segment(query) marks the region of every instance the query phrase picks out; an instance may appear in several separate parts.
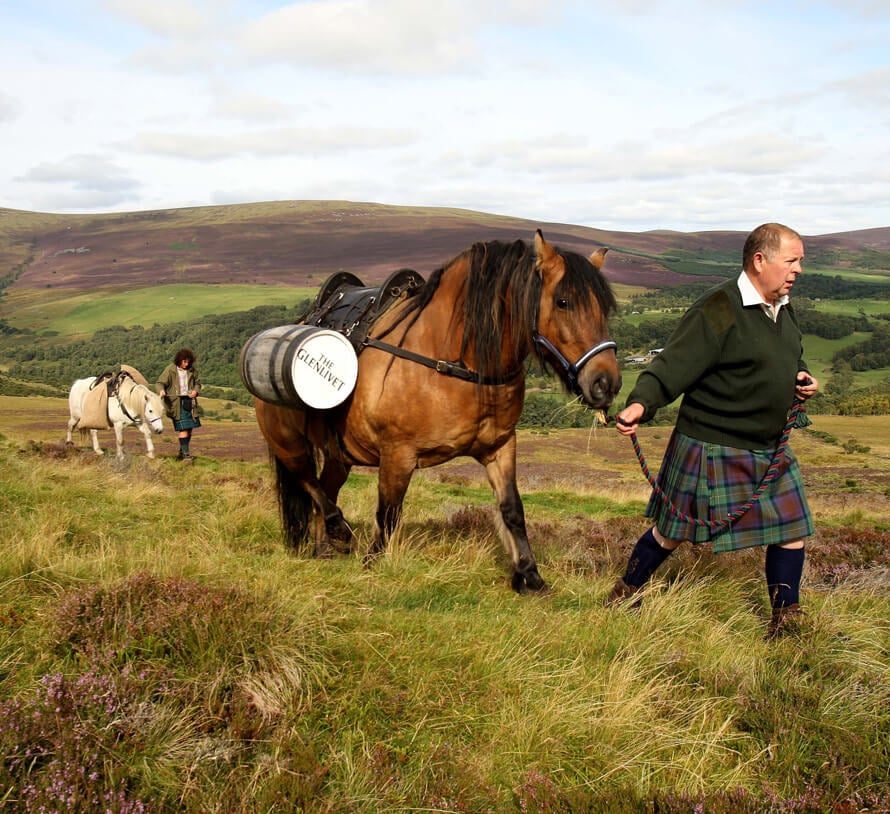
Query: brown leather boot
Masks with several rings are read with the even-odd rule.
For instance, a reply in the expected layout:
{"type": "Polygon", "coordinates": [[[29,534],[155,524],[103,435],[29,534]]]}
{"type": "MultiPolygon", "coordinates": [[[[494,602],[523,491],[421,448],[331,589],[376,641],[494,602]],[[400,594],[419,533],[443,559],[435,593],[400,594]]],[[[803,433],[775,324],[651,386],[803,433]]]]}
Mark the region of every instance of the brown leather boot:
{"type": "Polygon", "coordinates": [[[772,641],[787,636],[799,636],[801,632],[800,622],[804,613],[797,602],[791,605],[773,609],[766,636],[767,641],[772,641]]]}
{"type": "MultiPolygon", "coordinates": [[[[611,591],[604,602],[604,607],[613,607],[622,604],[633,596],[640,590],[639,587],[629,586],[622,578],[618,578],[611,591]]],[[[641,599],[633,603],[632,607],[640,607],[641,599]]]]}

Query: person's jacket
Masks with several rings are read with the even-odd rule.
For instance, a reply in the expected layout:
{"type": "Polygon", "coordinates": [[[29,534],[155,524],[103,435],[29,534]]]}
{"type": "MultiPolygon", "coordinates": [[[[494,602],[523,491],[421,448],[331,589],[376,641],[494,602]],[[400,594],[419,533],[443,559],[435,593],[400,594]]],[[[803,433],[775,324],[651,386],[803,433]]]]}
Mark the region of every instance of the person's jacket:
{"type": "MultiPolygon", "coordinates": [[[[177,367],[174,363],[170,363],[156,380],[156,392],[165,391],[164,401],[167,416],[175,420],[179,420],[181,415],[181,403],[179,395],[179,384],[177,367]]],[[[200,394],[201,387],[200,376],[193,365],[187,372],[188,376],[188,387],[189,393],[193,390],[200,394]]],[[[202,415],[203,411],[196,396],[193,402],[192,415],[196,417],[202,415]]]]}

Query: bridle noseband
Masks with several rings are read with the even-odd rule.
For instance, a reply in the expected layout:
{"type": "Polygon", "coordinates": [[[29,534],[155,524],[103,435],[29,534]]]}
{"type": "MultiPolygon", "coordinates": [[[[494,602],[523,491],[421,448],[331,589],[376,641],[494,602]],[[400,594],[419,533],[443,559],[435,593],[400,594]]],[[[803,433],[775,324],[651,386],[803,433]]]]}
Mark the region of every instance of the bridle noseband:
{"type": "Polygon", "coordinates": [[[563,353],[556,348],[547,338],[541,335],[535,326],[532,337],[534,345],[540,355],[541,349],[546,350],[561,367],[564,373],[566,386],[576,396],[584,396],[578,381],[582,368],[595,356],[607,350],[617,350],[617,343],[610,339],[603,340],[582,354],[576,362],[570,363],[563,353]]]}

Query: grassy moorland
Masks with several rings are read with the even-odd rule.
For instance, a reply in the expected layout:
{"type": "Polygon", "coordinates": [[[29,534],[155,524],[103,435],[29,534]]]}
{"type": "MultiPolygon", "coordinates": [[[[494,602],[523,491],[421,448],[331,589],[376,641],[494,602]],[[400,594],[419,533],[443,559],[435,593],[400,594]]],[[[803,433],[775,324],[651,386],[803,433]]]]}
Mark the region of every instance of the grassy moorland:
{"type": "Polygon", "coordinates": [[[173,284],[116,291],[103,291],[100,297],[96,291],[61,289],[42,291],[30,289],[17,289],[7,293],[3,299],[2,308],[9,314],[8,325],[36,333],[47,332],[68,339],[88,337],[100,330],[116,325],[149,327],[169,322],[172,314],[178,320],[196,320],[207,315],[250,309],[260,305],[293,305],[304,299],[314,299],[318,289],[281,286],[173,284]]]}
{"type": "MultiPolygon", "coordinates": [[[[4,522],[0,586],[0,809],[15,811],[220,812],[876,812],[890,809],[890,420],[815,416],[814,431],[795,434],[819,530],[810,547],[803,594],[808,614],[803,638],[763,642],[766,606],[758,551],[714,556],[706,550],[683,550],[667,563],[637,612],[604,609],[601,603],[638,532],[647,489],[626,440],[605,429],[521,434],[520,476],[534,549],[552,590],[544,596],[516,596],[508,588],[507,567],[490,523],[490,495],[478,466],[460,462],[418,473],[409,492],[403,531],[374,569],[362,569],[360,552],[369,539],[376,480],[371,471],[356,472],[341,501],[358,534],[358,553],[323,562],[290,554],[282,547],[265,452],[247,410],[209,403],[213,416],[236,409],[235,420],[212,418],[195,434],[196,464],[182,468],[166,433],[156,461],[145,460],[132,430],[125,463],[63,446],[64,401],[0,398],[0,506],[4,522]]],[[[641,445],[653,461],[665,446],[666,428],[641,430],[641,445]]]]}

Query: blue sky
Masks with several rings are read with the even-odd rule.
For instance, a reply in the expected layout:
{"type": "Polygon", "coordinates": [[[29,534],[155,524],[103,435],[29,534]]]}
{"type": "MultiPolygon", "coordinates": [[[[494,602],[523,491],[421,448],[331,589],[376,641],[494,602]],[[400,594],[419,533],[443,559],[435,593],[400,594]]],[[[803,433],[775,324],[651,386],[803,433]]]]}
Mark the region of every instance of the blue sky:
{"type": "Polygon", "coordinates": [[[805,2],[610,0],[312,0],[292,3],[258,0],[32,0],[0,6],[0,207],[48,212],[117,212],[271,200],[326,199],[465,208],[538,220],[614,229],[747,230],[766,220],[780,220],[809,235],[890,226],[890,0],[816,0],[805,2]]]}

